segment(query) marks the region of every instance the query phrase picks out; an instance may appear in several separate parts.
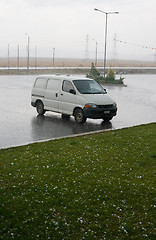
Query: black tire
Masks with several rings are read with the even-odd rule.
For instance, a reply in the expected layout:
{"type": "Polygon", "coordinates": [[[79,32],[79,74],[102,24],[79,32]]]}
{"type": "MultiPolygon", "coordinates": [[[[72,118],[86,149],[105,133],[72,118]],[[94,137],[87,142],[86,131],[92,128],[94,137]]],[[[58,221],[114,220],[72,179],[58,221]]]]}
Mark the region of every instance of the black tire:
{"type": "Polygon", "coordinates": [[[38,114],[40,115],[44,115],[45,112],[43,103],[40,101],[38,101],[36,105],[36,109],[38,114]]]}
{"type": "Polygon", "coordinates": [[[82,109],[78,108],[79,109],[76,109],[74,113],[75,121],[79,123],[84,123],[86,121],[86,117],[85,117],[82,109]]]}
{"type": "Polygon", "coordinates": [[[102,119],[106,122],[109,122],[113,117],[106,117],[102,119]]]}
{"type": "Polygon", "coordinates": [[[70,115],[62,114],[62,119],[67,120],[71,119],[70,118],[70,115]]]}

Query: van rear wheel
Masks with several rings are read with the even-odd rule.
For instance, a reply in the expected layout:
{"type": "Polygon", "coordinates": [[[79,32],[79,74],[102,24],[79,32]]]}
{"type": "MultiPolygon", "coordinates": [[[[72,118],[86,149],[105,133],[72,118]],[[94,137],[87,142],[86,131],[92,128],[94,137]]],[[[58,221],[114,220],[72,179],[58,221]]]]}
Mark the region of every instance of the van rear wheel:
{"type": "Polygon", "coordinates": [[[76,109],[74,113],[74,115],[76,122],[80,123],[84,123],[86,121],[86,117],[84,115],[83,110],[79,108],[80,109],[76,109]]]}
{"type": "Polygon", "coordinates": [[[43,103],[40,101],[38,101],[36,105],[36,109],[38,114],[40,115],[44,115],[45,112],[43,103]]]}

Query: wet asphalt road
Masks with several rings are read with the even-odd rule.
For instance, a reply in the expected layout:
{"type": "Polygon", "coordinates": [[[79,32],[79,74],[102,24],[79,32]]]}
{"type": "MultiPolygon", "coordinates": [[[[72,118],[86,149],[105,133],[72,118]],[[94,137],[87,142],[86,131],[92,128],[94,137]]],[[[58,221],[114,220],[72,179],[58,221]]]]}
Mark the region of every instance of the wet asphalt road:
{"type": "Polygon", "coordinates": [[[109,95],[118,103],[118,112],[117,116],[113,118],[111,122],[105,123],[101,120],[92,120],[88,119],[84,125],[77,124],[73,117],[69,120],[63,120],[60,114],[56,114],[48,112],[43,116],[37,116],[35,108],[31,107],[31,89],[36,76],[32,75],[28,76],[11,76],[0,76],[0,148],[5,148],[7,147],[21,145],[37,141],[50,139],[65,136],[100,130],[111,129],[117,129],[152,122],[156,122],[156,75],[125,75],[125,79],[124,81],[127,87],[113,86],[105,86],[109,95]]]}

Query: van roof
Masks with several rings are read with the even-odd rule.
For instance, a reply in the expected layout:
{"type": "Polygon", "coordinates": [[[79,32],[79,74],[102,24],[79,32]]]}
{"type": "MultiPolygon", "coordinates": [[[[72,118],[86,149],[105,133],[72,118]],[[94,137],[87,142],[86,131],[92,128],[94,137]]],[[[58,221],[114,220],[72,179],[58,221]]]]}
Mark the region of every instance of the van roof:
{"type": "Polygon", "coordinates": [[[38,75],[37,78],[45,78],[48,79],[46,78],[50,79],[67,80],[71,81],[74,80],[94,80],[89,78],[78,76],[70,75],[69,76],[65,75],[38,75]]]}

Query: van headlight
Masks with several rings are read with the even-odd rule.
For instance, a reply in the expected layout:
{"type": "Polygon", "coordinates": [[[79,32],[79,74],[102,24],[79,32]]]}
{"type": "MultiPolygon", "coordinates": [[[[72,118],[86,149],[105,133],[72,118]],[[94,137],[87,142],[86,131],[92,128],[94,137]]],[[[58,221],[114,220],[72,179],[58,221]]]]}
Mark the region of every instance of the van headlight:
{"type": "Polygon", "coordinates": [[[113,104],[113,107],[117,107],[117,103],[115,101],[113,104]]]}
{"type": "Polygon", "coordinates": [[[84,107],[87,108],[96,108],[98,106],[95,104],[91,103],[87,103],[87,105],[86,103],[84,107]]]}

